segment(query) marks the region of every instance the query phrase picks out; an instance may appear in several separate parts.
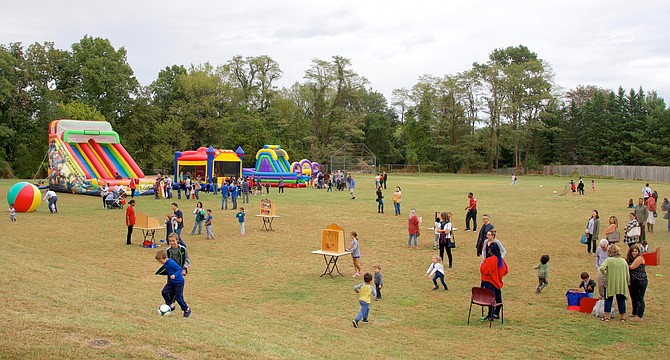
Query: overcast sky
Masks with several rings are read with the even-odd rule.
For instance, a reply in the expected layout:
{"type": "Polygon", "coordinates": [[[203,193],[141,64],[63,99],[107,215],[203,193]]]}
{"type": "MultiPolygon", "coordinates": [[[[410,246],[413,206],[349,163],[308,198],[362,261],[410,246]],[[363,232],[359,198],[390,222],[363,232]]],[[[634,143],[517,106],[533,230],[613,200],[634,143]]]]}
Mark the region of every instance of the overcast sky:
{"type": "Polygon", "coordinates": [[[351,59],[352,69],[369,80],[372,88],[383,93],[389,98],[393,89],[413,86],[422,74],[441,76],[467,70],[473,62],[485,62],[489,53],[496,48],[524,45],[552,65],[556,84],[565,90],[588,84],[614,89],[619,87],[653,89],[670,103],[670,1],[449,1],[349,1],[276,1],[264,0],[242,1],[172,1],[78,1],[3,1],[0,5],[0,43],[21,42],[25,45],[35,42],[53,41],[57,48],[67,49],[86,34],[109,39],[115,48],[126,47],[129,62],[142,86],[151,83],[161,69],[174,64],[187,65],[208,62],[216,66],[225,63],[235,55],[250,56],[267,55],[277,61],[284,73],[278,85],[287,86],[302,80],[313,59],[331,60],[331,56],[338,55],[351,59]]]}

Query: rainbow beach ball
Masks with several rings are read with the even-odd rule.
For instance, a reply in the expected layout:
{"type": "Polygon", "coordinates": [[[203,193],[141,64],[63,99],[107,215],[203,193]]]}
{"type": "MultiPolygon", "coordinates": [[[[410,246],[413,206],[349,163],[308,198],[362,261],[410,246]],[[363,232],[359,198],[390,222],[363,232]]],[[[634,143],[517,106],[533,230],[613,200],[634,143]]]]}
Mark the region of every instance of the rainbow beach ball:
{"type": "Polygon", "coordinates": [[[9,205],[14,204],[15,210],[18,212],[33,212],[38,208],[41,202],[41,194],[38,188],[33,184],[26,182],[20,182],[13,185],[8,191],[7,200],[9,205]]]}

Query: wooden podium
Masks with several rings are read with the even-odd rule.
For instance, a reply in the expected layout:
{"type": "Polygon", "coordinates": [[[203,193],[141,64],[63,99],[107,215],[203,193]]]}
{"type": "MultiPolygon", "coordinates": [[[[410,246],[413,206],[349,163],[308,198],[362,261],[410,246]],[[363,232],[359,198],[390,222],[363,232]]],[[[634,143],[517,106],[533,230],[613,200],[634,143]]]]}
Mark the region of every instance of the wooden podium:
{"type": "Polygon", "coordinates": [[[276,213],[276,204],[272,200],[268,198],[263,198],[265,199],[261,199],[260,208],[260,214],[254,216],[261,217],[263,221],[263,225],[261,230],[271,231],[275,231],[272,228],[272,223],[274,219],[280,217],[276,213]]]}
{"type": "Polygon", "coordinates": [[[275,216],[276,214],[276,205],[272,200],[268,198],[265,198],[261,200],[260,209],[260,215],[267,216],[275,216]]]}
{"type": "Polygon", "coordinates": [[[138,212],[136,216],[136,222],[134,228],[141,229],[143,236],[143,246],[146,247],[149,242],[155,245],[155,231],[165,228],[165,226],[160,224],[157,219],[148,216],[144,213],[138,212]]]}
{"type": "Polygon", "coordinates": [[[339,257],[345,255],[350,254],[350,252],[345,251],[344,244],[344,233],[342,228],[335,224],[331,224],[324,229],[322,229],[321,242],[321,250],[312,251],[311,254],[322,255],[326,265],[324,273],[320,276],[329,275],[333,278],[333,272],[336,271],[340,276],[344,276],[339,271],[337,264],[339,257]]]}
{"type": "Polygon", "coordinates": [[[335,224],[331,224],[322,229],[321,240],[321,250],[324,251],[338,253],[343,253],[345,249],[344,242],[344,235],[343,228],[335,224]]]}

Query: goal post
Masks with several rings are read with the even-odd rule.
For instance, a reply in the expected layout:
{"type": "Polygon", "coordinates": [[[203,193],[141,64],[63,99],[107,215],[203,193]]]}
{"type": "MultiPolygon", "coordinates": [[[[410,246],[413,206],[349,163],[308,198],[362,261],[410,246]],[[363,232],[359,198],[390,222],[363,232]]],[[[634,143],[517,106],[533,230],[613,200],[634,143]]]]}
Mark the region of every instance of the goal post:
{"type": "Polygon", "coordinates": [[[416,164],[386,164],[386,170],[388,173],[403,174],[420,174],[421,170],[420,165],[416,164]]]}
{"type": "Polygon", "coordinates": [[[347,143],[341,147],[330,156],[330,172],[341,170],[350,172],[375,173],[377,166],[376,156],[364,143],[347,143]]]}

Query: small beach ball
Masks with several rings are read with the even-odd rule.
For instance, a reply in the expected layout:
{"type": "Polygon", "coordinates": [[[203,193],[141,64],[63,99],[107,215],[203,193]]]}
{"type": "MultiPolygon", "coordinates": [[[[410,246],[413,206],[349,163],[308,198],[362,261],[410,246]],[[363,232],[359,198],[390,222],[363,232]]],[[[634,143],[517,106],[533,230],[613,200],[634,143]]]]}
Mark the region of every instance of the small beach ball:
{"type": "Polygon", "coordinates": [[[9,189],[7,197],[8,204],[14,204],[14,207],[17,212],[33,212],[38,208],[41,202],[41,194],[38,188],[33,184],[26,182],[18,182],[9,189]]]}

